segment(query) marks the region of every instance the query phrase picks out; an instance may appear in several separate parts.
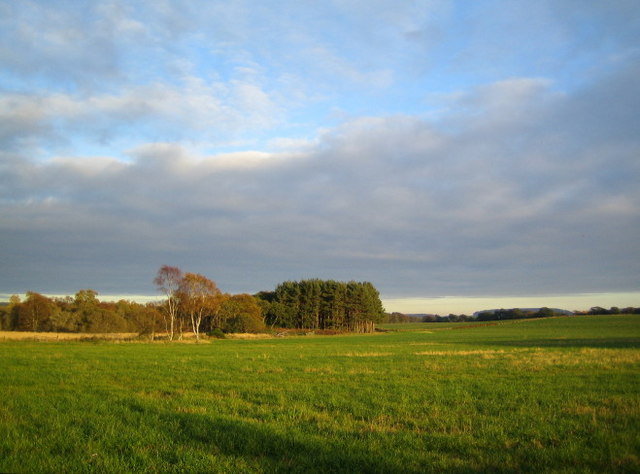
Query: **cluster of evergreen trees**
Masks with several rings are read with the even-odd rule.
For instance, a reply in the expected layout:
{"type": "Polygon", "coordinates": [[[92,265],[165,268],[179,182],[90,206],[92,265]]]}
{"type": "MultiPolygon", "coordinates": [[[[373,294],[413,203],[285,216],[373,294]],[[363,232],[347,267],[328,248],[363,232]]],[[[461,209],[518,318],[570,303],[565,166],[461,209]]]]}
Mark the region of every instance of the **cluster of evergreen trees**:
{"type": "Polygon", "coordinates": [[[301,281],[289,281],[279,284],[273,292],[262,292],[256,295],[261,300],[266,324],[273,326],[304,329],[330,329],[354,331],[369,331],[372,324],[383,320],[385,313],[377,290],[370,282],[342,282],[331,280],[310,279],[301,281]]]}

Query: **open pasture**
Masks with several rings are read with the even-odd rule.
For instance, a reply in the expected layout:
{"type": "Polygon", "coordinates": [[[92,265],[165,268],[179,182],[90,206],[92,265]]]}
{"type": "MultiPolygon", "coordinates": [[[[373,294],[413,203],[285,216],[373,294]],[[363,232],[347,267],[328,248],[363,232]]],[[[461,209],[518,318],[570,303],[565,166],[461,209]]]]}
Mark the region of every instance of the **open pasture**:
{"type": "Polygon", "coordinates": [[[253,340],[212,340],[202,344],[0,341],[0,472],[106,471],[311,472],[458,472],[491,471],[636,472],[640,470],[640,318],[636,316],[589,316],[529,320],[486,325],[422,325],[416,330],[367,335],[294,337],[253,340]]]}

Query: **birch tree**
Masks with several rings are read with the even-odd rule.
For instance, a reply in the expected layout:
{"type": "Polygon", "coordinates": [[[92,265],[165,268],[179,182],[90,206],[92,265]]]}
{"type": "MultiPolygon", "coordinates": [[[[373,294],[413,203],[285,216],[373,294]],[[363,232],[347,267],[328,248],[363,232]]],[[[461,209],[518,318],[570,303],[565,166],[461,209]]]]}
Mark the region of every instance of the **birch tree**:
{"type": "Polygon", "coordinates": [[[186,273],[181,280],[178,291],[180,306],[182,310],[189,316],[192,329],[197,341],[199,341],[200,328],[204,317],[209,314],[215,314],[221,302],[221,292],[216,285],[216,283],[199,274],[190,273],[186,273]]]}
{"type": "Polygon", "coordinates": [[[177,267],[164,265],[159,269],[154,281],[154,283],[160,292],[164,293],[167,299],[164,313],[168,319],[169,340],[173,341],[174,333],[175,324],[178,314],[178,303],[177,294],[183,278],[183,272],[177,267]]]}

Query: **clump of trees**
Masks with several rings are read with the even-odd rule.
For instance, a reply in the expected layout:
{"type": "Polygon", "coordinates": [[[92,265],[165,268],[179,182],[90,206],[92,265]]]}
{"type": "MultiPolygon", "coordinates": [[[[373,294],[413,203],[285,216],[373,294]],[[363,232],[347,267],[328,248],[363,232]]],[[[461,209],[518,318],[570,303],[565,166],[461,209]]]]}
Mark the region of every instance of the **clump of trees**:
{"type": "Polygon", "coordinates": [[[331,280],[310,279],[299,281],[289,281],[279,284],[273,292],[262,292],[255,295],[260,299],[266,323],[272,326],[302,329],[341,330],[357,332],[370,332],[374,324],[383,320],[385,313],[377,289],[369,282],[342,282],[331,280]]]}
{"type": "Polygon", "coordinates": [[[202,332],[212,332],[216,331],[231,332],[259,332],[264,330],[265,326],[261,310],[255,297],[247,294],[231,295],[223,293],[217,286],[215,282],[199,274],[193,273],[184,273],[177,267],[163,265],[159,270],[154,280],[158,290],[166,296],[166,300],[160,307],[164,320],[169,339],[182,338],[185,326],[188,326],[198,341],[202,332]]]}
{"type": "Polygon", "coordinates": [[[441,316],[436,314],[427,314],[422,317],[422,322],[463,322],[472,321],[473,317],[463,314],[458,315],[451,313],[445,316],[441,316]]]}
{"type": "Polygon", "coordinates": [[[254,296],[245,294],[231,296],[220,292],[215,283],[198,274],[183,273],[178,267],[162,266],[154,281],[157,287],[167,298],[162,308],[170,339],[175,338],[176,328],[181,328],[180,319],[187,320],[197,339],[201,331],[211,332],[219,330],[226,332],[260,332],[266,330],[266,326],[284,328],[309,329],[331,329],[364,332],[372,331],[374,323],[382,320],[384,312],[378,292],[370,282],[340,282],[332,280],[325,281],[317,279],[299,281],[289,281],[279,284],[274,291],[263,291],[254,296]]]}
{"type": "Polygon", "coordinates": [[[391,313],[386,313],[383,322],[388,323],[414,323],[422,321],[422,317],[414,315],[408,315],[403,313],[397,312],[393,312],[391,313]]]}
{"type": "Polygon", "coordinates": [[[461,322],[472,321],[473,317],[463,314],[457,315],[452,313],[448,315],[442,316],[435,314],[409,314],[409,315],[397,312],[387,313],[385,316],[384,322],[391,323],[412,323],[425,322],[429,323],[434,322],[461,322]]]}
{"type": "Polygon", "coordinates": [[[27,292],[24,301],[15,295],[10,298],[9,304],[0,309],[0,329],[8,330],[48,332],[79,332],[94,333],[117,332],[133,332],[143,334],[151,334],[162,329],[162,317],[157,304],[144,304],[123,300],[116,302],[100,302],[96,290],[84,289],[77,292],[75,297],[50,298],[33,291],[27,292]]]}

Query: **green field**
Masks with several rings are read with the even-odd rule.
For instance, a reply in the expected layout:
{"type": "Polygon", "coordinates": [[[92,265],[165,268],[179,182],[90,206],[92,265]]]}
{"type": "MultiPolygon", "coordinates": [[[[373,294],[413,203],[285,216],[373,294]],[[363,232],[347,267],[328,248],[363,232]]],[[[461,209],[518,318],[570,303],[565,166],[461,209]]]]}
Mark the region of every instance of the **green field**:
{"type": "Polygon", "coordinates": [[[200,344],[55,342],[0,342],[0,472],[146,471],[235,472],[462,472],[485,471],[640,472],[640,316],[624,316],[554,318],[486,324],[421,324],[408,330],[371,335],[289,337],[260,340],[215,340],[200,344]]]}

